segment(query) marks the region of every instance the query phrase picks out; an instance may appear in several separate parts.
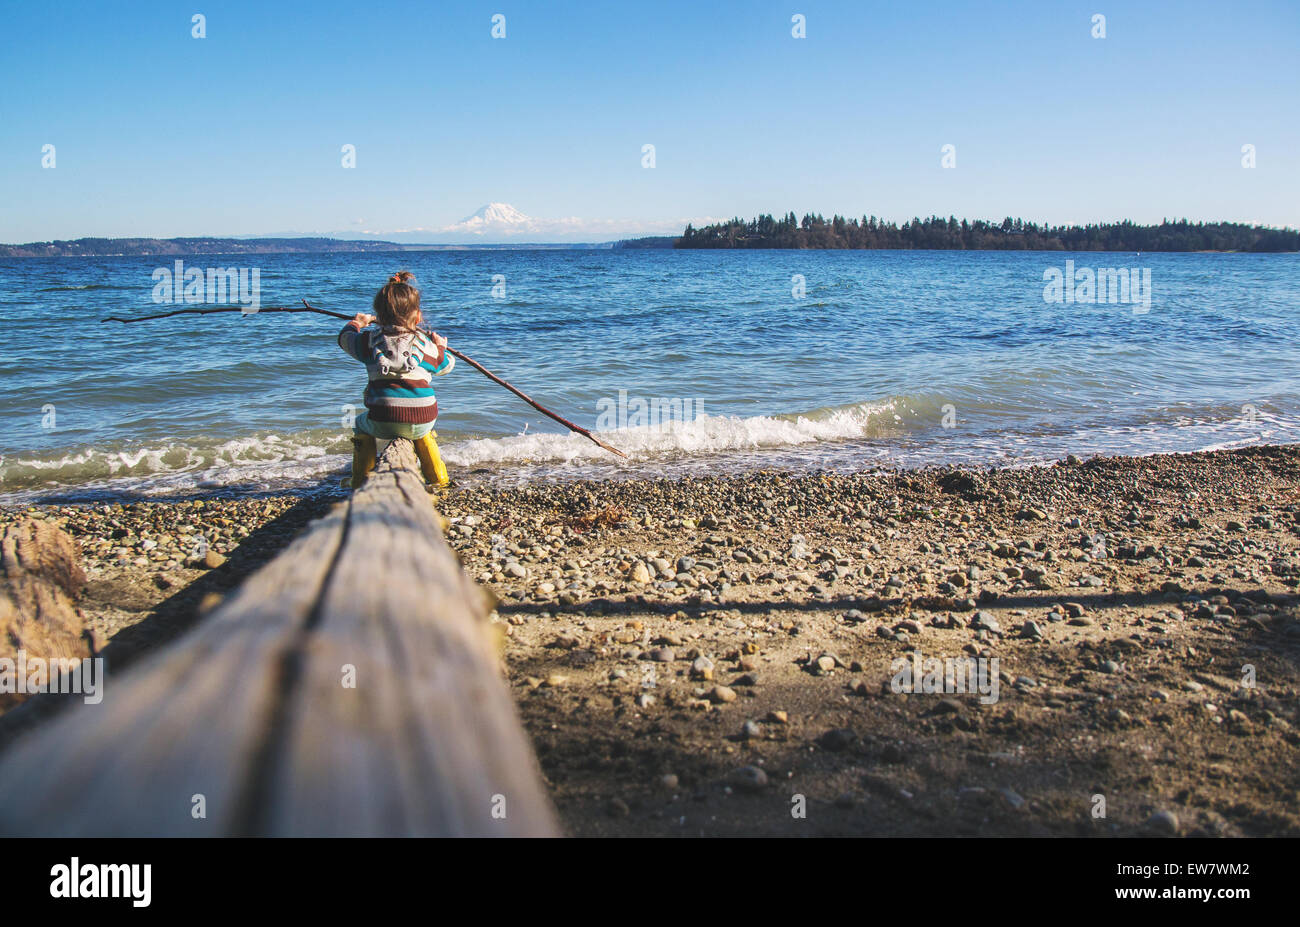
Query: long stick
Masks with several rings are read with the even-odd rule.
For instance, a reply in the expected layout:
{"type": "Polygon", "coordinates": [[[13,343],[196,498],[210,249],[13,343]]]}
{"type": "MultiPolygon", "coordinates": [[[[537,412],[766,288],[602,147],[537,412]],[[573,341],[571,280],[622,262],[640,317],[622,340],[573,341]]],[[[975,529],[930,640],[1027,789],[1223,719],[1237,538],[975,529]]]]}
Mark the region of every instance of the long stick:
{"type": "MultiPolygon", "coordinates": [[[[304,298],[302,307],[265,307],[249,313],[246,307],[225,307],[181,309],[157,314],[131,318],[111,317],[103,318],[101,322],[113,321],[130,324],[136,322],[161,319],[186,314],[202,315],[227,312],[239,312],[250,315],[271,312],[309,312],[347,320],[354,317],[342,313],[311,306],[304,298]]],[[[626,459],[626,454],[596,437],[588,430],[564,418],[548,409],[511,384],[496,375],[470,357],[448,346],[445,351],[469,364],[494,382],[506,388],[539,411],[576,433],[581,434],[602,448],[626,459]]]]}

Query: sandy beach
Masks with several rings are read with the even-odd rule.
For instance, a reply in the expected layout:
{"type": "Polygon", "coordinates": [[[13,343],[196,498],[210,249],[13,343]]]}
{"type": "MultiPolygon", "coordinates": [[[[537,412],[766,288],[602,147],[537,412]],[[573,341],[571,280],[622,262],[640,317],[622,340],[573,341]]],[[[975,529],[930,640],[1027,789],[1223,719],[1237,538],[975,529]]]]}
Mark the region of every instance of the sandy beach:
{"type": "MultiPolygon", "coordinates": [[[[765,472],[705,479],[560,483],[513,489],[455,489],[434,499],[468,572],[497,594],[504,669],[564,825],[571,834],[724,835],[1300,835],[1297,692],[1300,687],[1300,447],[1285,446],[1171,456],[1074,460],[1048,467],[982,471],[939,469],[846,475],[765,472]],[[967,666],[981,670],[979,692],[909,684],[900,667],[967,666]]],[[[0,511],[0,527],[30,516],[51,521],[77,540],[88,580],[78,604],[111,668],[118,670],[182,633],[336,498],[278,496],[249,499],[35,507],[0,511]]],[[[42,720],[34,705],[0,718],[0,739],[42,720]]]]}

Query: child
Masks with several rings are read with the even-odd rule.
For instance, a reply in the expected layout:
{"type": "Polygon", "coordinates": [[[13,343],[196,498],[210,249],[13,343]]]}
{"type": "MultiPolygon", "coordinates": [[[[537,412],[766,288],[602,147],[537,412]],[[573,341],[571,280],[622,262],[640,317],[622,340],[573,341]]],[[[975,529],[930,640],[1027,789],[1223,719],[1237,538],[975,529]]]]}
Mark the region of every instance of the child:
{"type": "Polygon", "coordinates": [[[430,379],[451,372],[455,358],[446,351],[446,338],[419,329],[422,319],[419,294],[410,271],[400,271],[375,296],[372,303],[374,315],[359,313],[339,332],[338,343],[345,352],[366,365],[369,381],[363,398],[367,410],[356,417],[351,487],[361,487],[376,462],[376,439],[408,438],[414,442],[426,480],[442,488],[450,482],[437,448],[433,427],[437,417],[437,403],[430,379]],[[379,328],[366,328],[377,320],[379,328]]]}

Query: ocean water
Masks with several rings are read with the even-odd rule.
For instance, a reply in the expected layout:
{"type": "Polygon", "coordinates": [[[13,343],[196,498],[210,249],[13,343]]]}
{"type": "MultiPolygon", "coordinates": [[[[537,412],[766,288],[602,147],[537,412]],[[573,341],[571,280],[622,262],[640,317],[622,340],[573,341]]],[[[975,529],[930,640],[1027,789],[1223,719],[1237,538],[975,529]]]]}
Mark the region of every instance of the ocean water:
{"type": "MultiPolygon", "coordinates": [[[[942,464],[1025,466],[1076,454],[1142,454],[1300,441],[1300,255],[945,252],[519,251],[190,257],[185,266],[258,269],[261,306],[295,305],[300,298],[347,313],[367,310],[374,291],[398,268],[414,270],[422,290],[426,319],[455,346],[558,412],[630,454],[622,461],[557,425],[465,364],[438,381],[440,445],[454,476],[466,483],[730,472],[752,468],[845,469],[942,464]],[[1045,274],[1131,267],[1149,301],[1103,302],[1045,300],[1045,274]]],[[[350,459],[348,412],[360,406],[365,370],[336,348],[336,320],[316,316],[261,313],[184,317],[126,325],[99,320],[182,308],[155,302],[155,269],[173,267],[174,258],[0,259],[0,501],[120,499],[200,492],[309,491],[338,482],[350,459]]]]}

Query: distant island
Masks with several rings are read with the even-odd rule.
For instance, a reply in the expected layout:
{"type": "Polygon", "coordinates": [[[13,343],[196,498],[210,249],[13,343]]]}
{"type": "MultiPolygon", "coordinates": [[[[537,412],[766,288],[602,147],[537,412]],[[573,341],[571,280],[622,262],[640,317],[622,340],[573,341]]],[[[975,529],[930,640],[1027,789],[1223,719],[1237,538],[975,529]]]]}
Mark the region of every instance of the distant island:
{"type": "Polygon", "coordinates": [[[1300,231],[1232,223],[1193,223],[1183,220],[1146,226],[1127,221],[1080,226],[1047,226],[1008,217],[1000,223],[939,218],[915,218],[901,226],[873,217],[847,218],[837,215],[827,222],[821,215],[807,214],[799,221],[792,211],[779,219],[765,214],[747,222],[738,218],[696,229],[689,225],[673,247],[681,249],[898,249],[1191,252],[1300,252],[1300,231]]]}

